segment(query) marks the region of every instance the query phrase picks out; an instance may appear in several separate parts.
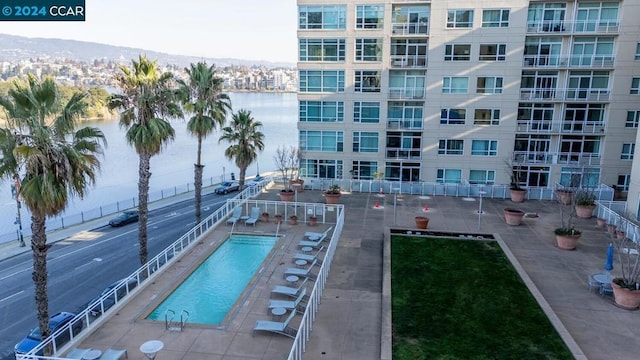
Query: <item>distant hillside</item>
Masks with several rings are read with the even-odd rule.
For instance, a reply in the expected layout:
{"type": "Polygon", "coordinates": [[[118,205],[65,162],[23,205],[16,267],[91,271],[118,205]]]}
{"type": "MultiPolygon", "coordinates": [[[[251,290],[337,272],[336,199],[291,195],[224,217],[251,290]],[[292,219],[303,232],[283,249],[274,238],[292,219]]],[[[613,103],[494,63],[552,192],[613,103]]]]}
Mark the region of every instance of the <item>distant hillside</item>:
{"type": "MultiPolygon", "coordinates": [[[[141,49],[109,45],[97,43],[71,40],[39,38],[32,38],[2,34],[0,34],[0,61],[10,61],[34,59],[38,57],[64,58],[90,62],[96,59],[123,60],[128,61],[136,57],[140,54],[146,54],[149,58],[158,60],[159,64],[170,64],[182,66],[186,66],[194,62],[201,61],[203,58],[163,53],[141,49]]],[[[294,63],[281,63],[224,58],[220,59],[210,58],[204,58],[208,63],[215,63],[218,68],[231,65],[263,65],[270,68],[281,67],[295,67],[294,63]]]]}

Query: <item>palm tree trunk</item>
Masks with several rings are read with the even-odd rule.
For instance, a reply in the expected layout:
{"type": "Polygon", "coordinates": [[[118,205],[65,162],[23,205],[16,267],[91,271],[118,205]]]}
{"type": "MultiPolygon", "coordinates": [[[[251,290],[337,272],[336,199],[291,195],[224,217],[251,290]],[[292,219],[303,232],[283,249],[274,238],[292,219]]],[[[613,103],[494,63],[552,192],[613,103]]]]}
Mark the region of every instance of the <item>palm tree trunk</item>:
{"type": "Polygon", "coordinates": [[[200,136],[198,137],[197,156],[197,161],[194,165],[194,176],[195,198],[195,209],[196,225],[200,223],[201,219],[201,203],[202,183],[203,171],[204,165],[201,164],[201,155],[202,137],[200,136]]]}
{"type": "Polygon", "coordinates": [[[147,242],[147,229],[148,211],[149,181],[151,176],[150,167],[150,161],[151,155],[146,152],[141,152],[139,159],[139,182],[138,186],[139,192],[139,203],[138,207],[139,213],[139,256],[141,265],[145,265],[148,257],[147,242]]]}
{"type": "MultiPolygon", "coordinates": [[[[35,299],[37,310],[37,316],[40,330],[42,335],[42,340],[50,335],[49,322],[47,282],[47,254],[48,246],[46,243],[46,233],[45,216],[41,214],[33,214],[31,217],[32,224],[31,225],[32,235],[31,244],[33,255],[33,271],[32,276],[35,288],[35,299]]],[[[51,355],[51,347],[47,347],[43,350],[45,355],[51,355]]]]}
{"type": "Polygon", "coordinates": [[[238,169],[240,170],[239,174],[239,179],[240,190],[242,190],[244,186],[247,166],[244,166],[244,165],[238,169]]]}

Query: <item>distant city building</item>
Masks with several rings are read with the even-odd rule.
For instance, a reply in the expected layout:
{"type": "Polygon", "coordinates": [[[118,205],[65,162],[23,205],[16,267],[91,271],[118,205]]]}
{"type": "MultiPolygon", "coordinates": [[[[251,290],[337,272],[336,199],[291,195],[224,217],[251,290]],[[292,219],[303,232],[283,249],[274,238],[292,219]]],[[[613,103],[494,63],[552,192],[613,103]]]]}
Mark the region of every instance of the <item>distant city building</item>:
{"type": "MultiPolygon", "coordinates": [[[[584,185],[615,184],[625,191],[629,190],[640,111],[640,8],[637,1],[547,1],[543,0],[449,1],[396,0],[392,1],[298,0],[298,57],[299,147],[303,154],[300,173],[306,177],[371,179],[380,171],[386,180],[471,184],[509,184],[512,171],[519,175],[520,186],[551,187],[566,185],[575,178],[584,185]]],[[[635,210],[640,194],[640,166],[636,166],[635,177],[635,210]]]]}

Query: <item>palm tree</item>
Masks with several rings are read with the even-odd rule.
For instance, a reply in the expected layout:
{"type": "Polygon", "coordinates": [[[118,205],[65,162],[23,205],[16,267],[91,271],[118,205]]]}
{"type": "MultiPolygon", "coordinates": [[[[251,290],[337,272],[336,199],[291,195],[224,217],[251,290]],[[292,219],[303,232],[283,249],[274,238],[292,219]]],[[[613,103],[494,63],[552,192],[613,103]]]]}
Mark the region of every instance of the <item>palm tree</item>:
{"type": "Polygon", "coordinates": [[[237,113],[233,114],[230,125],[222,129],[223,133],[218,141],[220,142],[224,140],[232,144],[225,151],[225,156],[230,160],[234,160],[239,169],[239,178],[240,190],[244,185],[246,173],[246,169],[257,159],[258,152],[264,150],[264,135],[260,130],[262,123],[254,120],[249,110],[241,109],[237,113]]]}
{"type": "Polygon", "coordinates": [[[141,55],[138,61],[132,60],[131,69],[124,65],[120,66],[121,73],[115,78],[122,93],[109,96],[108,108],[120,110],[120,126],[126,129],[126,141],[134,147],[139,157],[138,205],[139,209],[139,257],[142,265],[146,264],[148,255],[147,244],[148,196],[150,175],[150,161],[151,157],[160,153],[164,146],[175,138],[175,131],[165,117],[177,116],[181,114],[176,98],[176,92],[172,85],[173,75],[169,72],[161,72],[156,62],[152,61],[141,55]]]}
{"type": "MultiPolygon", "coordinates": [[[[31,213],[32,229],[31,247],[33,252],[33,274],[38,321],[43,340],[50,335],[47,284],[47,251],[50,245],[47,244],[45,220],[61,213],[67,206],[70,197],[75,196],[83,197],[87,192],[88,188],[95,183],[95,176],[100,167],[98,155],[102,154],[102,148],[106,143],[103,133],[98,128],[88,127],[76,129],[78,119],[83,113],[86,106],[85,93],[74,93],[65,104],[61,99],[61,95],[55,82],[50,77],[41,81],[31,74],[26,84],[22,85],[17,82],[0,103],[8,116],[7,126],[0,129],[0,177],[14,181],[17,176],[18,193],[31,213]]],[[[52,349],[46,348],[45,352],[49,353],[52,349]]]]}
{"type": "Polygon", "coordinates": [[[200,62],[195,65],[190,63],[190,68],[185,68],[189,81],[178,80],[180,97],[184,110],[193,115],[188,122],[187,129],[191,135],[197,137],[197,157],[194,166],[195,210],[196,224],[201,222],[201,198],[203,170],[204,166],[201,162],[202,141],[218,127],[222,127],[226,121],[227,111],[231,111],[231,102],[229,96],[223,92],[223,79],[216,75],[215,64],[208,67],[205,62],[200,62]]]}

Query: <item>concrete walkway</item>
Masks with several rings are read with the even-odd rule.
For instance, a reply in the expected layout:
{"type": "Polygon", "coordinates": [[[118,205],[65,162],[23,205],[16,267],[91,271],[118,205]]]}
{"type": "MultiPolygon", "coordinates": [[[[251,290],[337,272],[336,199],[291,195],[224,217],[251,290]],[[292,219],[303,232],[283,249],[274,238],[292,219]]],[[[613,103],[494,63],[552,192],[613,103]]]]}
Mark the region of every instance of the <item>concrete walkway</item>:
{"type": "MultiPolygon", "coordinates": [[[[609,238],[604,229],[596,228],[594,219],[576,221],[576,227],[584,231],[576,251],[559,250],[555,245],[553,229],[560,225],[558,204],[535,200],[516,205],[508,200],[484,198],[482,214],[479,221],[477,199],[449,197],[421,197],[413,195],[386,195],[354,193],[343,195],[340,202],[345,205],[346,222],[304,359],[368,360],[380,358],[381,328],[382,309],[382,255],[384,232],[387,227],[414,228],[415,215],[428,215],[430,230],[499,234],[565,327],[588,359],[636,359],[640,341],[639,312],[623,310],[613,305],[611,299],[588,291],[586,280],[590,274],[602,271],[609,238]],[[516,207],[538,217],[524,217],[522,226],[507,226],[501,213],[505,207],[516,207]]],[[[182,334],[165,331],[164,326],[139,320],[154,297],[167,291],[182,278],[192,264],[186,261],[175,268],[171,268],[111,317],[78,347],[127,348],[130,359],[145,359],[137,347],[148,339],[163,339],[165,347],[157,359],[284,359],[292,340],[282,336],[261,334],[251,337],[251,329],[256,319],[267,318],[266,305],[272,283],[282,284],[282,267],[291,265],[288,259],[302,235],[308,226],[300,224],[286,229],[286,242],[270,264],[266,275],[255,286],[244,307],[226,329],[213,329],[201,326],[188,326],[182,334]],[[132,327],[142,325],[134,331],[132,327]]],[[[50,241],[61,239],[81,230],[92,229],[89,224],[48,234],[50,241]]],[[[300,202],[324,202],[319,191],[304,191],[297,196],[300,202]]],[[[27,250],[14,244],[0,245],[0,256],[4,257],[27,250]]],[[[261,199],[278,200],[277,188],[261,194],[261,199]]],[[[259,231],[270,232],[265,223],[259,231]]],[[[616,275],[619,268],[616,263],[612,275],[616,275]]]]}

